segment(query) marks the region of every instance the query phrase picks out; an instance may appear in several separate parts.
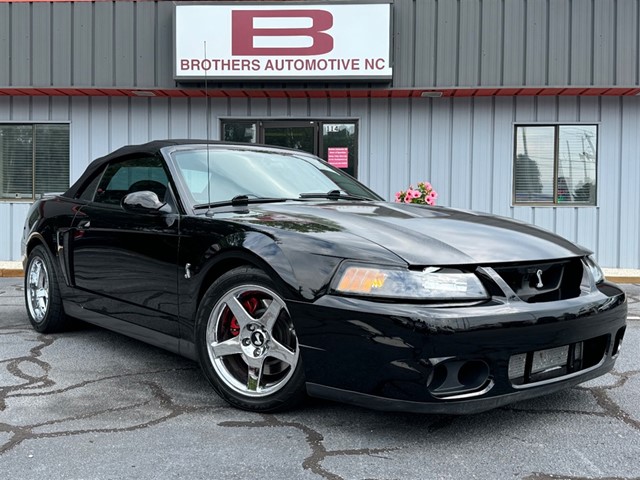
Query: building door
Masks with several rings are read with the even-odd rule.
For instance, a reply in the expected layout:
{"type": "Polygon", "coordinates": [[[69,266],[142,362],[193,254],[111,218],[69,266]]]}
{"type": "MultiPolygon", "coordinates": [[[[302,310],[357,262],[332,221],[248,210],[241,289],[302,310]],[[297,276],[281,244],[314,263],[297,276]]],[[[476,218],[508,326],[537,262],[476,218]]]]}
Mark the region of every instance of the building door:
{"type": "Polygon", "coordinates": [[[318,136],[317,131],[318,127],[316,122],[259,122],[260,129],[259,132],[259,142],[265,144],[301,150],[317,155],[318,154],[317,141],[318,136]]]}
{"type": "Polygon", "coordinates": [[[302,150],[318,156],[334,166],[353,176],[357,176],[357,120],[254,120],[242,120],[230,119],[222,121],[221,138],[226,141],[254,143],[259,143],[302,150]]]}

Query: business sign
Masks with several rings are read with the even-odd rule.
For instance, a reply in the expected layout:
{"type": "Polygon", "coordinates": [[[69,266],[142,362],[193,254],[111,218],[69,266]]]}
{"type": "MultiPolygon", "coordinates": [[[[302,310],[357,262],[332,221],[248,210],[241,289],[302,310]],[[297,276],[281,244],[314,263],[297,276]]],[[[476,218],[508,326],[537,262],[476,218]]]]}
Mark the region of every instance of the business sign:
{"type": "Polygon", "coordinates": [[[216,5],[178,4],[175,11],[175,79],[313,79],[390,79],[392,75],[390,60],[390,3],[361,4],[295,4],[287,5],[283,4],[245,5],[238,4],[216,5]]]}

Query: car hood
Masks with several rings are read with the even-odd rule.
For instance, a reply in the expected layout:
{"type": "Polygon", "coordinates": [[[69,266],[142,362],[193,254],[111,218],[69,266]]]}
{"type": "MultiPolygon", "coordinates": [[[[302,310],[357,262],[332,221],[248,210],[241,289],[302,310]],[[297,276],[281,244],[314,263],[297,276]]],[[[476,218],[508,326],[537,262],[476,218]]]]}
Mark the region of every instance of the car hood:
{"type": "Polygon", "coordinates": [[[514,220],[482,213],[439,207],[431,207],[380,202],[357,202],[337,201],[325,202],[286,203],[251,205],[249,211],[239,215],[234,215],[232,220],[259,228],[268,227],[271,232],[282,230],[323,237],[328,241],[334,233],[344,239],[346,233],[387,249],[411,265],[443,265],[488,264],[533,261],[581,256],[590,252],[548,231],[514,220]]]}

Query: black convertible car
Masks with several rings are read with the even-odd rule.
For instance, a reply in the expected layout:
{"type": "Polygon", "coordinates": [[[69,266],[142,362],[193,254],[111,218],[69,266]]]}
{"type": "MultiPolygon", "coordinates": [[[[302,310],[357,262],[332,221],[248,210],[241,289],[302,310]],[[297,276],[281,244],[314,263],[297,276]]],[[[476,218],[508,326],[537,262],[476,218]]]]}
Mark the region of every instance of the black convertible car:
{"type": "Polygon", "coordinates": [[[93,162],[68,192],[39,199],[30,209],[23,233],[26,305],[32,326],[41,333],[61,330],[72,317],[103,326],[197,360],[219,396],[240,408],[264,412],[291,408],[307,394],[383,410],[464,413],[480,411],[570,387],[612,370],[625,332],[626,306],[625,293],[605,279],[589,252],[545,230],[496,216],[446,208],[386,202],[366,187],[314,156],[298,151],[259,146],[176,139],[126,147],[93,162]]]}

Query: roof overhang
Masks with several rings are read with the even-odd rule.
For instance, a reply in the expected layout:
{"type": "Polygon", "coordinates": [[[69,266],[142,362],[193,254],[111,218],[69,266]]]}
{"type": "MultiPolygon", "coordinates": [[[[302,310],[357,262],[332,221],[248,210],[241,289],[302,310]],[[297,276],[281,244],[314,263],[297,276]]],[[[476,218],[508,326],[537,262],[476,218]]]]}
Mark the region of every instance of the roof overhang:
{"type": "Polygon", "coordinates": [[[222,88],[218,87],[212,88],[128,88],[113,88],[77,87],[68,88],[42,87],[0,87],[0,96],[78,96],[139,97],[143,98],[158,97],[201,97],[224,98],[398,98],[421,97],[441,98],[454,97],[513,96],[635,96],[640,94],[640,87],[534,87],[490,87],[472,88],[466,87],[444,88],[285,88],[222,88]]]}

